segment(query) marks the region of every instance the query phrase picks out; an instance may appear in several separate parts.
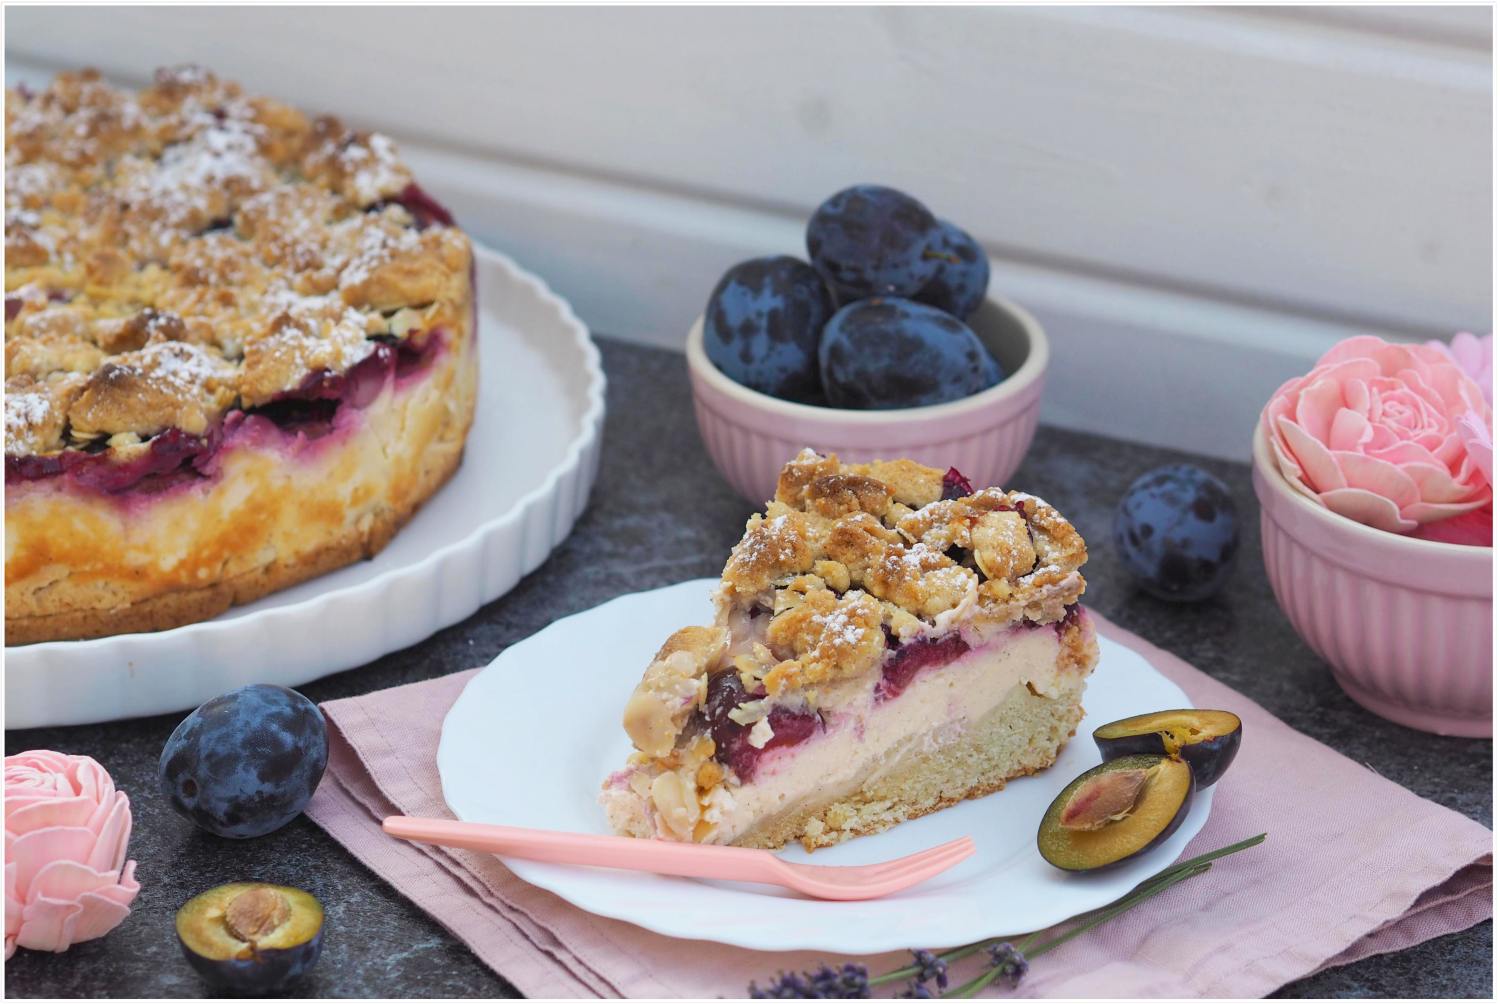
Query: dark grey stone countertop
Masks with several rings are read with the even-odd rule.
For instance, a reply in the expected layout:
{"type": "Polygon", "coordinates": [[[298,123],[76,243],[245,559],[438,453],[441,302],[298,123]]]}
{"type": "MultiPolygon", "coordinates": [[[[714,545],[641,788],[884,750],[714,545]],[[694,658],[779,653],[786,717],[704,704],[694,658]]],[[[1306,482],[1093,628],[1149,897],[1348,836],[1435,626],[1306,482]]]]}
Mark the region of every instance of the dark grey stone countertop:
{"type": "MultiPolygon", "coordinates": [[[[1490,741],[1438,738],[1375,718],[1343,695],[1319,659],[1301,643],[1275,604],[1259,556],[1258,518],[1247,466],[1044,427],[1012,484],[1046,498],[1070,517],[1091,543],[1088,601],[1105,615],[1244,693],[1299,729],[1421,795],[1492,826],[1492,749],[1490,741]],[[1109,545],[1112,507],[1136,475],[1159,464],[1185,459],[1199,463],[1231,484],[1241,515],[1244,548],[1232,582],[1223,595],[1199,606],[1170,606],[1133,589],[1109,545]]],[[[317,970],[294,988],[297,996],[514,997],[513,988],[304,818],[258,841],[234,842],[209,836],[174,814],[155,790],[155,769],[161,746],[181,715],[95,725],[7,733],[7,754],[40,747],[93,755],[132,797],[136,825],[130,851],[143,887],[128,921],[109,935],[56,956],[22,950],[5,967],[5,991],[12,997],[192,997],[208,992],[180,956],[172,926],[174,911],[192,895],[220,883],[252,877],[314,890],[327,908],[327,948],[317,970]]],[[[600,341],[610,382],[602,466],[590,505],[567,542],[511,593],[420,644],[299,689],[320,702],[474,667],[555,620],[624,593],[717,574],[750,509],[717,476],[697,439],[682,356],[605,339],[600,341]]],[[[1487,922],[1466,931],[1317,975],[1285,987],[1281,997],[1491,997],[1492,925],[1487,922]]]]}

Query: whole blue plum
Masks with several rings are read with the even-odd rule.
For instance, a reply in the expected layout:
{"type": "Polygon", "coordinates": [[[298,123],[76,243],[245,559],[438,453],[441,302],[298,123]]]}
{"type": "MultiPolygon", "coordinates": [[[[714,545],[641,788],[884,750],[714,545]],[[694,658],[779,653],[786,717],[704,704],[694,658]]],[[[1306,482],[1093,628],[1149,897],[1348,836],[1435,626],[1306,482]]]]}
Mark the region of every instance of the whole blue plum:
{"type": "Polygon", "coordinates": [[[203,704],[183,720],[168,739],[158,764],[161,790],[178,812],[206,830],[223,837],[246,838],[264,835],[282,827],[301,813],[321,780],[328,761],[327,729],[322,713],[311,701],[290,689],[272,685],[251,685],[226,693],[203,704]]]}
{"type": "Polygon", "coordinates": [[[723,374],[745,387],[783,399],[811,403],[822,399],[816,357],[820,333],[835,309],[832,294],[822,276],[808,264],[789,256],[768,256],[739,263],[727,271],[713,291],[705,311],[704,346],[707,356],[723,374]]]}
{"type": "Polygon", "coordinates": [[[961,319],[969,317],[985,299],[990,279],[990,267],[987,255],[970,234],[948,221],[939,220],[937,234],[928,250],[928,255],[938,262],[937,272],[913,299],[934,306],[961,319]]]}
{"type": "Polygon", "coordinates": [[[1119,504],[1114,523],[1114,541],[1126,568],[1147,592],[1161,599],[1188,602],[1203,600],[1220,591],[1232,573],[1239,545],[1236,506],[1225,483],[1197,467],[1183,463],[1158,468],[1141,475],[1130,487],[1119,504]]]}
{"type": "Polygon", "coordinates": [[[832,195],[813,212],[805,234],[810,261],[830,282],[843,303],[874,296],[910,297],[922,289],[937,272],[939,261],[926,253],[938,232],[937,220],[921,202],[895,189],[876,185],[855,185],[832,195]]]}
{"type": "Polygon", "coordinates": [[[888,409],[938,404],[965,397],[998,383],[1003,375],[997,362],[971,330],[954,317],[934,307],[899,298],[876,298],[852,303],[839,310],[825,327],[819,349],[820,369],[829,403],[837,408],[888,409]]]}

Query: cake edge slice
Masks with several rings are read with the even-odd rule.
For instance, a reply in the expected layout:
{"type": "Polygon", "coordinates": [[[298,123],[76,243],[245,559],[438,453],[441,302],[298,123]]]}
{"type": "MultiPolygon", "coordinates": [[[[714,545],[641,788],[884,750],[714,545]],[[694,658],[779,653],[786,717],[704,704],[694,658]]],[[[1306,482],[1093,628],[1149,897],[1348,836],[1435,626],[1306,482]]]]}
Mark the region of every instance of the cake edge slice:
{"type": "Polygon", "coordinates": [[[624,768],[606,778],[599,797],[615,831],[632,836],[774,848],[796,838],[811,850],[1002,789],[1009,780],[1050,767],[1082,717],[1081,693],[1098,655],[1092,624],[1078,603],[1087,553],[1082,537],[1056,509],[1032,495],[993,488],[974,491],[960,475],[902,460],[853,465],[806,449],[786,465],[766,510],[751,517],[723,572],[713,626],[681,629],[661,647],[626,706],[624,725],[636,748],[624,768]],[[917,673],[958,695],[945,710],[902,699],[913,677],[893,672],[909,646],[938,648],[917,661],[917,673]],[[992,650],[999,666],[1003,646],[1026,634],[1038,639],[996,679],[974,674],[975,649],[992,650]],[[859,739],[823,743],[851,721],[859,739]],[[910,721],[892,723],[892,706],[910,707],[910,721]],[[866,745],[867,725],[879,737],[866,745]]]}

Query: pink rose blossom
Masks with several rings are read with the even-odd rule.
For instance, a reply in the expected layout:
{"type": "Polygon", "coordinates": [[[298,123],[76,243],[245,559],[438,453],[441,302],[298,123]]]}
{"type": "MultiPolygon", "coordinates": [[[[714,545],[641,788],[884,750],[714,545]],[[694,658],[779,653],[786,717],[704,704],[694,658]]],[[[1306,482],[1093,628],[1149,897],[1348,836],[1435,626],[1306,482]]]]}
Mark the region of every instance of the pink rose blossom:
{"type": "Polygon", "coordinates": [[[1262,413],[1262,425],[1280,469],[1294,487],[1338,514],[1384,530],[1407,533],[1421,526],[1479,509],[1492,501],[1488,475],[1467,448],[1461,420],[1471,412],[1486,431],[1492,422],[1490,406],[1478,384],[1461,370],[1447,351],[1427,345],[1392,344],[1372,335],[1349,338],[1330,349],[1308,375],[1290,380],[1277,390],[1262,413]]]}
{"type": "Polygon", "coordinates": [[[1436,347],[1449,355],[1458,366],[1478,384],[1484,394],[1486,402],[1492,404],[1493,381],[1492,368],[1492,335],[1476,336],[1468,332],[1460,332],[1454,336],[1451,342],[1429,341],[1427,345],[1436,347]]]}
{"type": "Polygon", "coordinates": [[[41,750],[5,757],[5,957],[9,959],[17,947],[62,952],[73,944],[103,936],[124,920],[140,887],[134,877],[135,862],[124,860],[132,823],[128,797],[115,789],[108,772],[92,758],[41,750]]]}

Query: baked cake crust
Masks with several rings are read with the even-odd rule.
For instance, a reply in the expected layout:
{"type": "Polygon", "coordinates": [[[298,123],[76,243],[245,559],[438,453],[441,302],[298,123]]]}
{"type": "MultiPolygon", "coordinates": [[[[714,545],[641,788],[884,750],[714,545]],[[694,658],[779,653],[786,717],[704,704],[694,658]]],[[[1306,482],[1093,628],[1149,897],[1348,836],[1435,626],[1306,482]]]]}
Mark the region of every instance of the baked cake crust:
{"type": "Polygon", "coordinates": [[[105,85],[93,72],[61,75],[46,92],[6,92],[6,642],[12,644],[166,628],[198,620],[377,552],[458,466],[474,408],[477,384],[471,248],[449,216],[416,187],[389,139],[252,96],[196,67],[159,71],[154,84],[135,94],[105,85]]]}
{"type": "MultiPolygon", "coordinates": [[[[1080,535],[1052,506],[1028,494],[991,488],[975,491],[959,475],[903,460],[851,465],[806,449],[786,465],[766,512],[751,517],[723,572],[713,626],[683,628],[670,637],[648,666],[625,708],[624,726],[637,750],[626,769],[607,779],[601,799],[616,829],[632,835],[774,847],[796,837],[811,849],[998,790],[1011,778],[1049,766],[1082,717],[1080,694],[1098,656],[1092,625],[1079,605],[1087,550],[1080,535]],[[935,673],[954,668],[939,687],[973,687],[972,703],[948,689],[935,696],[934,716],[951,715],[955,699],[964,711],[939,729],[946,737],[925,752],[892,751],[898,758],[841,793],[830,778],[812,779],[821,796],[788,806],[780,793],[748,832],[727,830],[737,792],[752,780],[743,742],[761,751],[785,728],[793,746],[815,735],[831,735],[849,721],[858,732],[891,720],[881,704],[911,686],[912,673],[887,681],[902,650],[923,651],[935,673]]],[[[928,740],[908,730],[901,742],[928,740]]]]}

